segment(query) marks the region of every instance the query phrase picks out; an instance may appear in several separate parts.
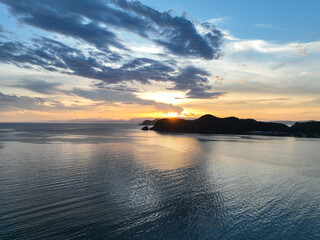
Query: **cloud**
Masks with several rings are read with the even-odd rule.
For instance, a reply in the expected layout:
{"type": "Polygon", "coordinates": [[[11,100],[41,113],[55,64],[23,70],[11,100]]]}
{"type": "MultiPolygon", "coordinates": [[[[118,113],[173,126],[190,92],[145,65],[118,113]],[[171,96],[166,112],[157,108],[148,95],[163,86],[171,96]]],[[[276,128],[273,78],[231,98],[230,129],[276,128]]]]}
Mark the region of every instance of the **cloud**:
{"type": "MultiPolygon", "coordinates": [[[[151,84],[151,82],[172,82],[175,90],[187,91],[187,98],[215,98],[222,95],[222,93],[211,93],[208,80],[209,74],[202,69],[182,63],[180,56],[187,60],[200,59],[210,60],[220,58],[222,43],[225,37],[223,32],[216,28],[214,24],[207,22],[201,23],[195,20],[188,18],[186,14],[175,16],[170,12],[160,12],[137,1],[115,0],[110,1],[92,0],[70,0],[66,1],[40,0],[30,0],[20,1],[0,0],[4,4],[8,7],[10,13],[17,18],[19,22],[55,34],[49,34],[42,32],[36,32],[40,37],[22,41],[12,40],[0,41],[0,61],[21,67],[79,76],[95,80],[96,87],[126,91],[126,85],[136,82],[144,84],[151,84]],[[158,48],[164,49],[165,53],[152,53],[146,57],[138,57],[127,42],[123,42],[123,35],[135,36],[131,39],[143,39],[158,48]],[[86,43],[79,47],[70,38],[86,43]]],[[[53,94],[58,86],[52,85],[42,85],[37,87],[35,83],[29,81],[16,86],[45,94],[53,94]]],[[[127,91],[133,91],[128,87],[127,91]]]]}
{"type": "Polygon", "coordinates": [[[9,34],[10,36],[11,32],[7,31],[0,23],[0,38],[5,39],[9,39],[7,35],[9,34]]]}
{"type": "Polygon", "coordinates": [[[313,102],[318,104],[319,102],[320,104],[320,98],[316,98],[318,99],[313,100],[313,102]]]}
{"type": "Polygon", "coordinates": [[[5,94],[0,92],[0,111],[23,110],[29,110],[47,112],[69,110],[67,111],[74,110],[82,110],[86,108],[86,106],[78,105],[73,104],[68,106],[65,105],[61,102],[57,100],[47,99],[48,98],[33,97],[23,96],[11,95],[5,94]]]}
{"type": "MultiPolygon", "coordinates": [[[[50,83],[39,80],[22,80],[22,84],[10,85],[10,87],[21,88],[26,89],[43,94],[51,94],[62,93],[68,95],[74,95],[97,102],[104,102],[105,104],[112,103],[147,105],[153,105],[158,110],[165,112],[177,112],[181,113],[184,109],[178,106],[175,106],[171,104],[163,103],[139,98],[131,92],[116,91],[102,88],[95,88],[88,90],[79,88],[75,88],[72,90],[63,90],[58,88],[63,84],[59,83],[50,83]]],[[[19,108],[33,110],[48,110],[51,108],[58,107],[62,109],[78,109],[84,107],[73,105],[68,107],[60,103],[62,102],[49,100],[45,98],[38,98],[22,96],[19,97],[14,95],[7,95],[0,93],[1,95],[0,100],[2,104],[2,109],[15,108],[19,108]]],[[[94,103],[90,106],[101,105],[101,103],[94,103]]]]}
{"type": "Polygon", "coordinates": [[[205,34],[200,34],[197,30],[194,22],[184,16],[173,16],[168,12],[160,12],[137,1],[131,2],[124,0],[105,1],[93,0],[44,1],[36,0],[15,1],[7,0],[1,0],[1,2],[7,5],[13,15],[17,17],[20,22],[45,30],[84,41],[95,46],[104,51],[109,50],[111,46],[121,49],[124,49],[115,29],[133,33],[166,48],[171,53],[181,56],[198,57],[206,59],[215,59],[220,57],[220,48],[224,36],[222,32],[210,23],[206,23],[202,26],[208,30],[205,34]]]}
{"type": "Polygon", "coordinates": [[[71,93],[84,98],[89,99],[93,101],[116,102],[120,102],[126,104],[152,105],[157,109],[163,112],[176,112],[180,113],[184,110],[181,107],[172,105],[173,104],[162,103],[151,100],[141,99],[139,98],[135,95],[131,93],[126,93],[113,91],[105,89],[99,89],[87,90],[76,88],[71,92],[71,93]]]}
{"type": "Polygon", "coordinates": [[[0,92],[0,111],[4,111],[9,110],[13,108],[17,108],[31,110],[36,110],[43,109],[44,107],[45,100],[41,98],[37,98],[27,97],[25,96],[19,97],[15,95],[7,95],[0,92]]]}
{"type": "Polygon", "coordinates": [[[245,99],[238,101],[239,100],[234,100],[227,103],[232,105],[235,104],[250,104],[254,103],[255,105],[260,104],[278,103],[277,104],[285,103],[292,100],[289,98],[265,98],[261,99],[245,99]]]}
{"type": "MultiPolygon", "coordinates": [[[[289,54],[306,56],[307,54],[307,46],[311,44],[303,44],[292,42],[293,43],[282,44],[278,44],[261,40],[243,40],[241,41],[236,41],[229,44],[228,44],[227,48],[235,52],[238,54],[242,52],[253,52],[267,54],[289,54]]],[[[318,42],[314,42],[315,45],[318,42]]]]}
{"type": "Polygon", "coordinates": [[[269,99],[257,99],[253,101],[263,102],[278,101],[287,101],[291,99],[288,98],[273,98],[269,99]]]}
{"type": "Polygon", "coordinates": [[[2,2],[9,6],[12,13],[18,17],[19,21],[44,30],[46,31],[53,32],[85,41],[92,44],[101,49],[106,51],[108,46],[112,45],[122,49],[123,47],[118,41],[116,35],[112,32],[94,22],[87,23],[83,23],[83,17],[61,8],[54,4],[55,1],[49,1],[27,0],[22,2],[20,1],[10,1],[2,0],[2,2]]]}
{"type": "MultiPolygon", "coordinates": [[[[19,42],[0,42],[0,61],[10,63],[22,67],[40,67],[49,71],[59,71],[68,74],[72,74],[84,77],[98,79],[103,77],[102,71],[107,69],[104,65],[95,58],[86,55],[81,51],[54,40],[46,38],[42,38],[38,39],[35,39],[35,43],[31,46],[25,45],[19,42]]],[[[102,59],[107,62],[116,58],[116,55],[104,55],[106,56],[102,59]]]]}
{"type": "Polygon", "coordinates": [[[206,22],[214,24],[218,24],[226,21],[228,19],[224,17],[222,18],[223,17],[219,18],[212,18],[207,20],[206,22]]]}
{"type": "Polygon", "coordinates": [[[225,80],[223,77],[217,76],[213,76],[213,78],[215,81],[215,83],[217,83],[221,82],[225,80]]]}
{"type": "Polygon", "coordinates": [[[104,64],[109,61],[109,56],[105,56],[100,61],[90,56],[87,56],[79,50],[74,48],[69,47],[59,42],[46,38],[42,38],[35,41],[40,44],[32,47],[25,46],[18,42],[10,42],[0,43],[0,61],[14,64],[20,66],[26,67],[37,66],[50,71],[59,71],[66,74],[75,75],[92,79],[101,80],[110,84],[134,80],[143,83],[148,83],[150,79],[158,81],[168,81],[169,76],[167,72],[173,72],[174,69],[164,64],[154,60],[145,58],[133,59],[119,67],[112,68],[104,64]]]}
{"type": "MultiPolygon", "coordinates": [[[[161,82],[171,82],[176,86],[170,89],[176,90],[187,91],[187,98],[215,98],[222,95],[222,93],[210,93],[206,91],[212,89],[208,84],[207,77],[211,75],[206,71],[193,66],[188,66],[181,69],[173,65],[147,58],[138,58],[130,60],[117,67],[111,67],[104,64],[109,61],[109,55],[103,56],[99,59],[88,56],[81,51],[51,39],[45,38],[41,38],[35,41],[37,43],[30,47],[18,42],[8,42],[0,43],[0,61],[14,64],[21,67],[40,67],[46,70],[84,77],[102,81],[97,85],[102,88],[105,84],[109,89],[114,83],[116,87],[121,83],[123,84],[135,81],[145,84],[149,84],[151,80],[161,82]]],[[[36,84],[29,82],[25,82],[20,86],[40,92],[49,91],[48,87],[53,86],[43,85],[36,89],[36,84]]],[[[111,58],[118,57],[113,55],[111,58]]]]}
{"type": "Polygon", "coordinates": [[[69,106],[65,105],[59,101],[51,100],[44,98],[12,95],[8,95],[0,92],[0,111],[25,110],[39,111],[48,112],[65,111],[84,110],[88,108],[88,106],[92,109],[92,107],[104,105],[108,106],[110,103],[135,104],[149,106],[154,106],[155,109],[162,112],[176,112],[181,113],[184,109],[178,106],[175,106],[171,104],[156,102],[152,100],[147,100],[141,99],[137,97],[131,93],[120,93],[108,90],[102,89],[85,90],[76,88],[67,93],[94,101],[95,103],[91,104],[86,106],[73,104],[69,106]]]}
{"type": "Polygon", "coordinates": [[[217,98],[226,94],[226,92],[206,92],[212,89],[211,88],[208,84],[207,86],[209,73],[203,69],[192,66],[188,66],[180,71],[180,73],[178,76],[174,77],[174,81],[175,85],[173,88],[169,88],[167,89],[173,90],[177,90],[188,91],[186,95],[189,98],[207,99],[212,98],[217,98]]]}
{"type": "Polygon", "coordinates": [[[60,92],[62,92],[62,90],[58,88],[58,87],[62,85],[62,83],[58,83],[52,82],[54,83],[49,83],[44,81],[34,80],[22,80],[20,84],[12,85],[9,86],[11,87],[27,89],[31,91],[43,94],[54,94],[60,92]]]}
{"type": "Polygon", "coordinates": [[[297,50],[297,53],[295,54],[303,56],[307,56],[307,48],[303,47],[303,45],[302,44],[298,44],[295,46],[297,50]]]}

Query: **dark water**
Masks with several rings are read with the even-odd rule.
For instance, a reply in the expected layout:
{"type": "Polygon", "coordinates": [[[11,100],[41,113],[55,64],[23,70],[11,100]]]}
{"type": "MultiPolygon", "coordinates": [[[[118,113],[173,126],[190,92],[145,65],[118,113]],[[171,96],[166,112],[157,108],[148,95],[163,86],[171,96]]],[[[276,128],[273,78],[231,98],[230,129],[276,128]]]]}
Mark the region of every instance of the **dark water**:
{"type": "Polygon", "coordinates": [[[320,140],[286,137],[168,134],[160,134],[151,131],[145,132],[139,130],[139,126],[131,125],[93,124],[0,124],[0,239],[320,239],[320,140]]]}

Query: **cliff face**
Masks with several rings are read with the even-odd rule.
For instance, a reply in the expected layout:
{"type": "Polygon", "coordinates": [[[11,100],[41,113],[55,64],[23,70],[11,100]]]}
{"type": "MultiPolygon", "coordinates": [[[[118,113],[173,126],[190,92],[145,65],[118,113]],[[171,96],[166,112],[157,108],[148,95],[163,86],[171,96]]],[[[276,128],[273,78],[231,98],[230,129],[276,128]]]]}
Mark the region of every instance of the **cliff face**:
{"type": "Polygon", "coordinates": [[[205,115],[195,120],[171,119],[162,119],[157,121],[152,129],[158,131],[182,132],[201,133],[233,134],[238,134],[254,132],[270,132],[283,133],[290,132],[290,128],[284,124],[278,123],[260,122],[253,119],[239,119],[235,117],[221,118],[216,117],[211,115],[205,115]]]}

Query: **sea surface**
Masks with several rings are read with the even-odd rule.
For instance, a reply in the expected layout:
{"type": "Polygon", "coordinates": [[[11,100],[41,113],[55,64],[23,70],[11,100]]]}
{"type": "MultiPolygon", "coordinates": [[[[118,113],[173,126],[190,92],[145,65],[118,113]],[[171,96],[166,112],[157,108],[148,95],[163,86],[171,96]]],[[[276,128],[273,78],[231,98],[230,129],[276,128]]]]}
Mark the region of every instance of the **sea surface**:
{"type": "Polygon", "coordinates": [[[0,124],[0,239],[174,239],[320,239],[320,139],[285,137],[251,136],[157,133],[153,131],[141,131],[139,125],[95,124],[0,124]]]}

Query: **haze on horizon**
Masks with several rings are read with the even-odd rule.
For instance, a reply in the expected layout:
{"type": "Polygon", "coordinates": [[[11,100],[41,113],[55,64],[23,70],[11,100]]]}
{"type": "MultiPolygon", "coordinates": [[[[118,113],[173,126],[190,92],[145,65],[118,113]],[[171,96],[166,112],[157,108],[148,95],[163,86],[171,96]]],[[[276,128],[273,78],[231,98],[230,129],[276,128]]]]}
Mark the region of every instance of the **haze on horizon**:
{"type": "Polygon", "coordinates": [[[262,120],[320,120],[320,27],[320,1],[256,1],[246,0],[214,1],[204,0],[200,2],[176,0],[157,1],[153,0],[136,1],[116,0],[68,0],[26,0],[22,1],[0,0],[0,122],[65,121],[79,119],[104,119],[127,120],[134,118],[154,118],[172,116],[195,118],[207,113],[222,117],[234,116],[262,120]]]}

